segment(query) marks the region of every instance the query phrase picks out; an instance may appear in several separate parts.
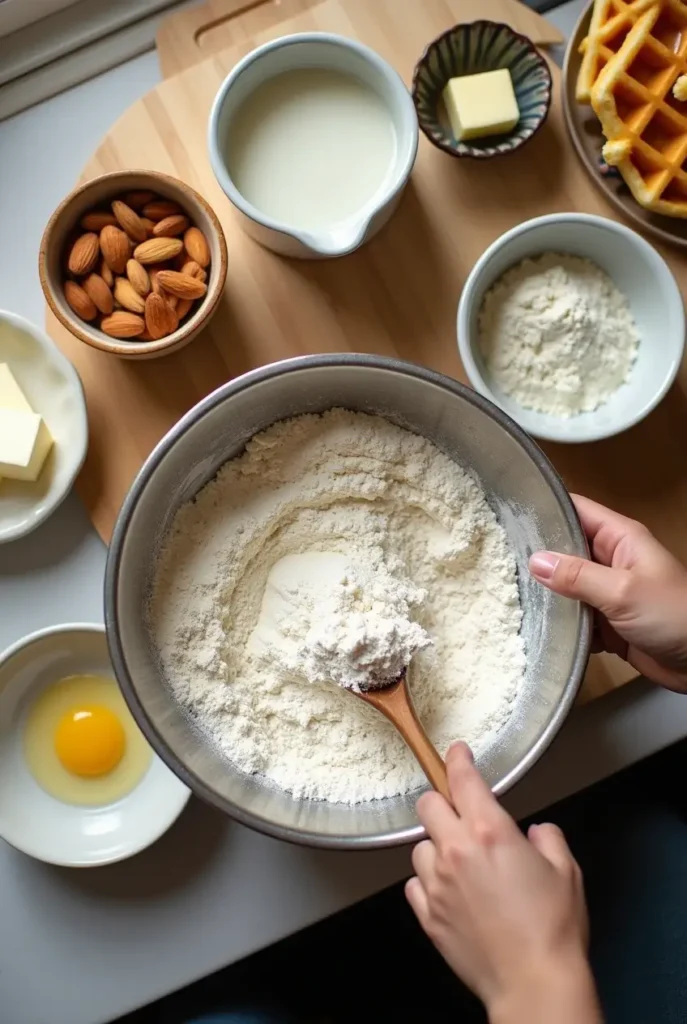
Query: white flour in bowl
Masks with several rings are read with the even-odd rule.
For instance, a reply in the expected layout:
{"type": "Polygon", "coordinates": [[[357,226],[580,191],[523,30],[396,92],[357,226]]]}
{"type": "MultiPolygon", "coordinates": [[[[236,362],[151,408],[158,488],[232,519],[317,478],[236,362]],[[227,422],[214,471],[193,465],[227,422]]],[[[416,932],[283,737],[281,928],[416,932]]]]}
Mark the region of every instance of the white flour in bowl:
{"type": "Polygon", "coordinates": [[[273,566],[267,579],[259,617],[248,644],[247,652],[263,661],[265,669],[281,676],[301,678],[313,683],[334,683],[357,692],[393,682],[404,672],[414,655],[431,644],[430,636],[412,617],[412,608],[422,603],[427,593],[408,581],[392,575],[384,563],[369,565],[337,552],[301,551],[283,557],[273,566]]]}
{"type": "Polygon", "coordinates": [[[459,737],[478,750],[506,723],[523,677],[525,662],[515,564],[506,536],[473,478],[429,442],[376,417],[338,409],[278,423],[251,439],[244,454],[228,463],[194,500],[179,510],[162,552],[148,616],[165,675],[177,699],[207,735],[240,770],[261,775],[297,796],[352,803],[409,792],[424,782],[422,772],[395,729],[377,712],[325,677],[328,663],[334,678],[343,665],[385,664],[392,632],[413,656],[408,677],[416,709],[441,754],[459,737]],[[378,624],[371,635],[346,626],[346,613],[368,612],[375,605],[378,624]],[[349,644],[343,656],[331,639],[349,644]]]}
{"type": "Polygon", "coordinates": [[[638,352],[639,334],[627,300],[604,271],[592,261],[574,255],[549,252],[531,259],[525,259],[508,270],[486,293],[479,314],[479,344],[489,376],[498,387],[525,408],[565,418],[595,410],[628,380],[638,352]]]}

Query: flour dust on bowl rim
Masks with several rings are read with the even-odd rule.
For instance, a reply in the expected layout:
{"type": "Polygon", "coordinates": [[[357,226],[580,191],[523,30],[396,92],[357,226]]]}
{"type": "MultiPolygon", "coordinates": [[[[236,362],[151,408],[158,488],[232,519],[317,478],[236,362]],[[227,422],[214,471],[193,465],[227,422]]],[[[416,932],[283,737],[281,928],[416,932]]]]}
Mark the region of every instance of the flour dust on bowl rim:
{"type": "Polygon", "coordinates": [[[525,678],[508,723],[478,755],[478,766],[497,795],[505,792],[529,770],[553,739],[572,706],[586,667],[590,648],[591,614],[585,607],[550,593],[530,579],[526,564],[532,551],[546,547],[586,556],[586,542],[569,495],[547,458],[525,432],[489,401],[450,378],[412,364],[380,357],[345,354],[300,357],[260,368],[223,385],[187,413],[155,448],[139,473],[120,511],[109,550],[105,583],[105,617],[112,664],[135,719],[155,750],[195,793],[245,824],[281,839],[319,847],[359,849],[401,845],[421,838],[423,832],[414,812],[417,792],[355,805],[296,799],[259,776],[244,774],[216,750],[174,698],[165,677],[144,612],[150,597],[159,553],[179,506],[193,498],[227,460],[241,453],[251,437],[279,420],[338,407],[380,416],[427,439],[477,476],[490,504],[506,532],[516,557],[527,659],[525,678]]]}

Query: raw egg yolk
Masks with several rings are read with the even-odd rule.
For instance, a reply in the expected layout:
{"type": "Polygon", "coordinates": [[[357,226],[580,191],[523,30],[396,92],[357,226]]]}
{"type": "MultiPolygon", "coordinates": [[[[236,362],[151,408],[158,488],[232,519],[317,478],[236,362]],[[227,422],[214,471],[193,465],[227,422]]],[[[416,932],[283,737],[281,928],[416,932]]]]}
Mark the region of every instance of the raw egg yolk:
{"type": "Polygon", "coordinates": [[[58,724],[54,739],[57,756],[66,770],[77,776],[92,777],[109,773],[118,765],[124,753],[125,743],[125,734],[123,726],[115,714],[106,707],[95,705],[80,707],[63,715],[58,724]]]}

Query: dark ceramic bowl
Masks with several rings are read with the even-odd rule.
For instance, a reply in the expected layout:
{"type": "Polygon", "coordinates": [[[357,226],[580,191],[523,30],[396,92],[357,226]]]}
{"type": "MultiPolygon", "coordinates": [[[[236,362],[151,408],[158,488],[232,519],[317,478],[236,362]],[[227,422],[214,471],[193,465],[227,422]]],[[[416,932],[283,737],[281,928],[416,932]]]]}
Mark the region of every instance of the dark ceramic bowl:
{"type": "Polygon", "coordinates": [[[527,143],[545,122],[551,104],[552,80],[547,63],[530,40],[505,24],[482,20],[457,25],[444,33],[427,46],[414,71],[412,93],[420,128],[434,145],[455,157],[487,158],[512,152],[527,143]],[[520,120],[510,133],[466,141],[457,141],[451,130],[442,97],[444,87],[450,78],[502,69],[507,68],[510,72],[520,113],[520,120]]]}

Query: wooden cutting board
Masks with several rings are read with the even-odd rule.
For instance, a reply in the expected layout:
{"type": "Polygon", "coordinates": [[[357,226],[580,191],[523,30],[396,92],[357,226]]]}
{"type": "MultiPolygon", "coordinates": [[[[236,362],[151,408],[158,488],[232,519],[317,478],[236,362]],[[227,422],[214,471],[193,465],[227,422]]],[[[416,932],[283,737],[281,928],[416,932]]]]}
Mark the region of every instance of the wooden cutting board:
{"type": "MultiPolygon", "coordinates": [[[[119,361],[79,343],[47,313],[48,330],[79,371],[85,387],[91,434],[89,453],[77,486],[96,529],[107,543],[119,506],[138,468],[158,440],[199,399],[225,381],[253,367],[291,355],[329,351],[365,351],[414,360],[465,381],[455,341],[455,311],[461,287],[474,262],[492,240],[519,221],[548,212],[579,209],[614,216],[580,167],[565,133],[559,99],[560,74],[552,65],[556,96],[547,124],[529,145],[507,158],[484,162],[451,159],[421,139],[416,169],[403,201],[388,226],[370,244],[343,260],[307,262],[287,261],[259,247],[243,234],[209,167],[205,141],[207,114],[219,83],[237,60],[256,45],[285,32],[327,30],[358,38],[385,56],[409,83],[414,65],[426,42],[456,22],[485,16],[507,22],[521,7],[508,0],[325,0],[304,12],[191,67],[157,87],[130,108],[112,128],[84,170],[84,179],[121,168],[150,167],[182,178],[208,198],[225,227],[229,251],[229,274],[219,311],[207,330],[186,349],[165,359],[141,363],[119,361]]],[[[683,368],[680,382],[651,418],[621,437],[590,446],[545,446],[569,486],[647,522],[670,548],[687,559],[687,407],[684,394],[687,378],[683,368]]],[[[585,697],[598,696],[632,675],[617,660],[595,661],[585,688],[585,697]]],[[[675,252],[668,257],[682,284],[687,284],[687,260],[675,252]]]]}
{"type": "MultiPolygon", "coordinates": [[[[169,78],[217,52],[272,28],[281,22],[313,7],[323,0],[206,0],[205,3],[173,13],[163,20],[157,33],[156,42],[163,78],[169,78]]],[[[507,22],[541,46],[563,44],[561,33],[540,15],[523,4],[512,2],[507,15],[507,22]]],[[[480,8],[480,17],[494,18],[490,5],[480,8]]],[[[393,11],[396,20],[405,14],[403,5],[399,5],[398,12],[393,11]]],[[[424,0],[413,0],[418,7],[424,0]]]]}

